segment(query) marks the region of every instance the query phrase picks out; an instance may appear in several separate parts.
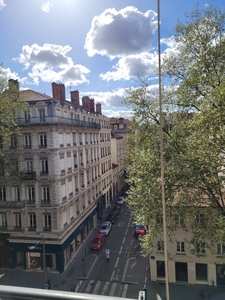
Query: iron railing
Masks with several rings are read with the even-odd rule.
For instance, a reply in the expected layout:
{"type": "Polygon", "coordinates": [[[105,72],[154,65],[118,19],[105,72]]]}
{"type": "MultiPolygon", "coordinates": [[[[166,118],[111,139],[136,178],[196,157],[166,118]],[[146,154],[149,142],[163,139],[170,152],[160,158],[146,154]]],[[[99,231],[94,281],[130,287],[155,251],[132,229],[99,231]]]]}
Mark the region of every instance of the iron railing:
{"type": "Polygon", "coordinates": [[[133,299],[118,297],[110,296],[96,295],[80,293],[70,292],[51,290],[39,289],[20,287],[10,286],[4,285],[0,285],[0,298],[1,300],[8,299],[23,299],[23,300],[27,299],[31,300],[42,299],[61,299],[66,300],[64,299],[79,300],[101,300],[105,299],[110,300],[133,300],[133,299]]]}

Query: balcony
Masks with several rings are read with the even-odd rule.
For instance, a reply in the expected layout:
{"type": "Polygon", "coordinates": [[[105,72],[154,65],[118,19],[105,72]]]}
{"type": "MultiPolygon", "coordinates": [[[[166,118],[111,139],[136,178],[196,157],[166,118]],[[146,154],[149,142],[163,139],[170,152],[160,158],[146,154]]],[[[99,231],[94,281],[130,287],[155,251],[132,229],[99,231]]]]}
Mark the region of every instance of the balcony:
{"type": "Polygon", "coordinates": [[[39,149],[46,148],[47,148],[47,144],[40,144],[39,147],[39,149]]]}
{"type": "Polygon", "coordinates": [[[17,209],[21,209],[25,207],[25,201],[8,201],[4,202],[0,202],[0,208],[6,208],[17,209]]]}
{"type": "Polygon", "coordinates": [[[48,171],[41,171],[40,174],[42,176],[48,176],[49,175],[48,171]]]}
{"type": "Polygon", "coordinates": [[[72,118],[66,118],[58,116],[54,116],[50,117],[51,116],[45,116],[45,118],[40,124],[40,117],[31,117],[29,123],[27,123],[25,118],[16,118],[15,121],[19,126],[30,126],[35,125],[35,126],[44,124],[49,125],[53,125],[57,124],[58,125],[69,125],[79,127],[83,127],[96,129],[100,129],[101,127],[99,123],[85,121],[70,119],[72,118]]]}
{"type": "Polygon", "coordinates": [[[27,200],[26,203],[28,205],[35,205],[36,202],[35,199],[29,199],[31,200],[27,200]]]}
{"type": "Polygon", "coordinates": [[[25,174],[24,172],[23,179],[24,180],[36,180],[36,172],[26,172],[25,174]]]}
{"type": "Polygon", "coordinates": [[[50,203],[50,199],[44,199],[46,200],[41,200],[41,204],[44,205],[49,205],[50,203]]]}
{"type": "Polygon", "coordinates": [[[32,149],[32,145],[24,145],[24,147],[23,145],[24,149],[32,149]]]}

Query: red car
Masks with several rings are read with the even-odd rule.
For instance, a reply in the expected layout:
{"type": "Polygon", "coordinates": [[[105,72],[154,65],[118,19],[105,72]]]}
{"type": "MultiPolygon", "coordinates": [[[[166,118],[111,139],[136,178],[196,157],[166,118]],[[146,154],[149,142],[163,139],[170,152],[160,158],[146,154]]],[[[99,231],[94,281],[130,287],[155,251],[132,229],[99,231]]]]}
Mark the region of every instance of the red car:
{"type": "Polygon", "coordinates": [[[97,233],[94,238],[91,244],[91,248],[94,250],[100,250],[102,247],[105,241],[105,235],[101,233],[97,233]]]}
{"type": "Polygon", "coordinates": [[[141,224],[136,225],[135,229],[134,230],[134,236],[137,237],[141,235],[142,236],[146,234],[147,232],[147,231],[144,225],[140,223],[141,224]]]}

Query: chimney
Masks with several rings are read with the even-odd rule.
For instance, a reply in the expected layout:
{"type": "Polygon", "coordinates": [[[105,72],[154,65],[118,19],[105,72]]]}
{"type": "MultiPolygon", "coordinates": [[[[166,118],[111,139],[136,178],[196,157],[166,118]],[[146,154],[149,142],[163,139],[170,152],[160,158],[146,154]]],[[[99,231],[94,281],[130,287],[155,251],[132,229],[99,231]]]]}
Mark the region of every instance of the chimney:
{"type": "Polygon", "coordinates": [[[54,82],[52,84],[52,97],[57,100],[63,103],[65,102],[65,85],[61,83],[58,84],[54,82]]]}
{"type": "Polygon", "coordinates": [[[77,90],[73,90],[75,91],[70,91],[71,97],[71,103],[75,106],[79,107],[80,106],[79,101],[79,91],[77,90]]]}
{"type": "Polygon", "coordinates": [[[96,111],[98,114],[102,114],[101,109],[101,103],[97,103],[96,106],[96,111]]]}
{"type": "Polygon", "coordinates": [[[19,97],[19,84],[18,80],[10,79],[8,81],[8,86],[10,94],[10,96],[11,100],[15,100],[16,101],[19,97]]]}
{"type": "Polygon", "coordinates": [[[82,99],[82,105],[83,109],[90,111],[90,100],[89,96],[83,96],[82,99]]]}
{"type": "Polygon", "coordinates": [[[90,99],[90,111],[93,112],[95,111],[94,103],[94,99],[90,99]]]}

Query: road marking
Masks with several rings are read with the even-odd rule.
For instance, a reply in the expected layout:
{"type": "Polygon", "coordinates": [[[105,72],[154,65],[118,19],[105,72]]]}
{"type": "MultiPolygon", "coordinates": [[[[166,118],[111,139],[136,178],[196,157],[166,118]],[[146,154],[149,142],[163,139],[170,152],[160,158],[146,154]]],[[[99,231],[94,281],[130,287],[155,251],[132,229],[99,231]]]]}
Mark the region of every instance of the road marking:
{"type": "Polygon", "coordinates": [[[122,243],[123,245],[125,241],[125,237],[124,236],[122,243]]]}
{"type": "Polygon", "coordinates": [[[108,289],[108,285],[109,287],[110,282],[106,282],[103,289],[102,294],[102,295],[106,295],[105,294],[108,289]]]}
{"type": "Polygon", "coordinates": [[[125,234],[126,235],[127,235],[128,229],[126,229],[125,234]]]}
{"type": "Polygon", "coordinates": [[[117,285],[117,283],[113,283],[111,288],[110,291],[109,296],[113,296],[115,292],[117,285]]]}
{"type": "Polygon", "coordinates": [[[116,270],[114,270],[111,276],[110,281],[112,281],[114,277],[115,271],[116,270]]]}
{"type": "Polygon", "coordinates": [[[123,288],[122,295],[121,297],[124,298],[126,298],[126,296],[128,288],[128,284],[125,284],[123,288]]]}
{"type": "Polygon", "coordinates": [[[94,280],[90,280],[90,281],[85,291],[85,293],[90,293],[92,286],[94,282],[94,280]]]}
{"type": "Polygon", "coordinates": [[[123,247],[122,245],[120,248],[119,254],[121,254],[123,247]]]}
{"type": "Polygon", "coordinates": [[[119,260],[119,256],[116,261],[115,267],[117,267],[119,260]]]}
{"type": "Polygon", "coordinates": [[[77,292],[78,292],[78,291],[80,288],[83,282],[83,280],[80,280],[76,286],[74,291],[77,292]]]}
{"type": "Polygon", "coordinates": [[[118,223],[118,227],[123,227],[125,224],[126,223],[122,221],[118,223]]]}
{"type": "Polygon", "coordinates": [[[97,294],[101,284],[101,281],[97,281],[96,285],[94,289],[93,294],[97,294]]]}
{"type": "Polygon", "coordinates": [[[134,268],[137,262],[138,261],[134,261],[134,263],[132,263],[131,268],[132,270],[134,268]]]}

